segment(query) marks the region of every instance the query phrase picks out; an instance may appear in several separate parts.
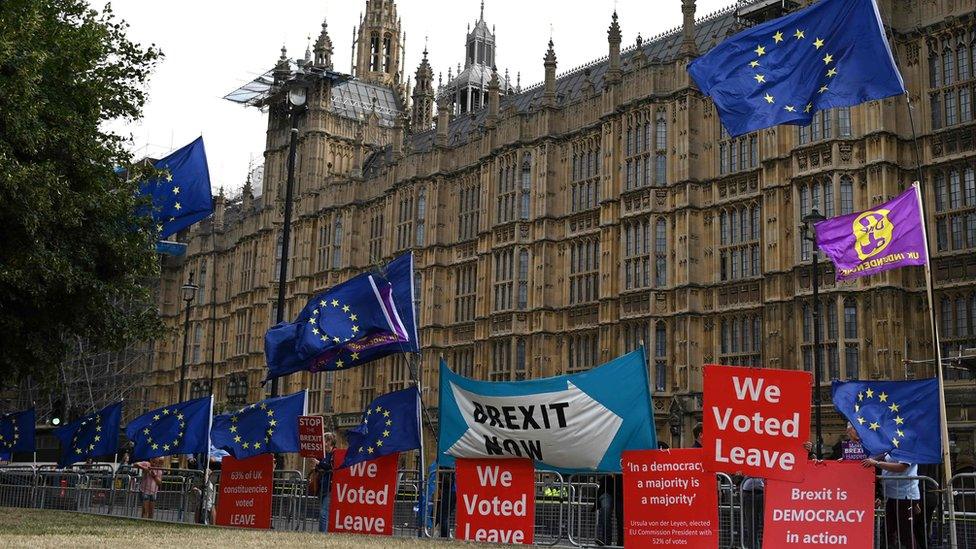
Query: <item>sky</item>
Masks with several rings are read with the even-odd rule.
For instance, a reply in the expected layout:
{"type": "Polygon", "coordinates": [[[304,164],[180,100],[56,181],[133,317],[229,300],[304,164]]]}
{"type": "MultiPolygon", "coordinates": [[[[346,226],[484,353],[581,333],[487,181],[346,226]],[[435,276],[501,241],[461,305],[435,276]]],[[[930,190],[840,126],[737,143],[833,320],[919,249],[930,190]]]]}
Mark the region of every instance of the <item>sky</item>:
{"type": "MultiPolygon", "coordinates": [[[[215,194],[221,186],[229,196],[243,186],[250,164],[262,163],[267,115],[221,98],[274,66],[283,44],[291,58],[302,58],[309,43],[317,38],[324,17],[334,46],[333,63],[337,71],[350,72],[352,34],[366,0],[169,0],[163,4],[144,0],[118,0],[110,4],[117,17],[129,23],[129,39],[143,45],[156,44],[165,54],[148,83],[149,98],[140,121],[109,125],[116,133],[131,138],[130,149],[136,158],[151,156],[158,158],[203,134],[215,194]]],[[[520,72],[522,88],[543,80],[543,58],[550,35],[554,40],[558,74],[608,54],[607,31],[614,8],[619,12],[624,48],[634,43],[638,33],[646,40],[681,25],[681,0],[486,0],[484,10],[485,22],[496,27],[496,63],[501,74],[507,67],[513,81],[520,72]]],[[[426,39],[435,76],[463,62],[466,27],[479,19],[480,0],[396,0],[396,4],[406,38],[406,75],[413,76],[422,56],[426,39]]],[[[697,0],[697,18],[732,5],[735,0],[697,0]]],[[[100,10],[107,4],[104,0],[91,0],[92,6],[100,10]]]]}

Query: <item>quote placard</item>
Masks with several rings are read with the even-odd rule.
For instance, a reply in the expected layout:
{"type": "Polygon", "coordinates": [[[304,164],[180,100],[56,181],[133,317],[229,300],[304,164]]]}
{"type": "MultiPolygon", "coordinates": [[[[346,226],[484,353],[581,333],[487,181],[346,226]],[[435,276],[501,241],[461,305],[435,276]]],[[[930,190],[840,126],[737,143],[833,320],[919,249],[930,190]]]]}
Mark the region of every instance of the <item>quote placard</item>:
{"type": "Polygon", "coordinates": [[[704,400],[702,446],[706,450],[703,462],[706,470],[763,478],[799,481],[803,479],[807,454],[803,445],[810,433],[811,397],[812,376],[809,372],[760,368],[706,365],[704,369],[704,400]]]}
{"type": "Polygon", "coordinates": [[[866,468],[857,462],[831,461],[823,462],[809,461],[804,463],[804,480],[799,483],[771,480],[766,483],[763,549],[842,547],[872,547],[874,530],[874,496],[875,474],[873,468],[866,468]]]}
{"type": "Polygon", "coordinates": [[[626,547],[652,547],[673,546],[691,548],[715,549],[719,542],[717,484],[715,474],[705,471],[702,465],[703,449],[678,449],[674,450],[636,450],[623,452],[622,461],[624,496],[624,539],[626,547]]]}

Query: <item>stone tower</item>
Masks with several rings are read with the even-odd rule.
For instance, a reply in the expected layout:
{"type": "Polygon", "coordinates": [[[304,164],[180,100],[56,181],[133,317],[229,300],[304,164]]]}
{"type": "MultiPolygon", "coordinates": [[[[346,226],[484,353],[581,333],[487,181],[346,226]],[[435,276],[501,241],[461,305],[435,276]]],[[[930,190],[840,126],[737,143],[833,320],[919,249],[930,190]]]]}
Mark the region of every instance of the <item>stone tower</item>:
{"type": "Polygon", "coordinates": [[[365,13],[360,21],[356,41],[354,75],[363,80],[382,85],[395,86],[401,81],[400,62],[403,46],[400,21],[394,0],[367,0],[365,13]]]}
{"type": "Polygon", "coordinates": [[[414,133],[421,132],[431,128],[433,122],[432,118],[435,99],[435,94],[433,84],[433,72],[428,60],[428,52],[425,47],[422,60],[416,71],[415,80],[416,84],[412,94],[412,106],[410,122],[410,131],[414,133]]]}

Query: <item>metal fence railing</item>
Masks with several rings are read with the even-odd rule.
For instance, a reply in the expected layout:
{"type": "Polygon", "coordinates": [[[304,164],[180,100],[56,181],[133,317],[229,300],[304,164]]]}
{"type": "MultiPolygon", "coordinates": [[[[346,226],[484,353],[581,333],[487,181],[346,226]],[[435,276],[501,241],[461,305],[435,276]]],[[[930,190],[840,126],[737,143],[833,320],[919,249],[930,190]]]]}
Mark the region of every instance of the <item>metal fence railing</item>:
{"type": "MultiPolygon", "coordinates": [[[[933,549],[952,548],[953,529],[958,548],[976,548],[976,474],[957,474],[946,491],[931,477],[878,477],[873,546],[878,549],[906,547],[933,549]],[[917,487],[918,499],[899,500],[895,496],[913,494],[917,487]],[[951,496],[953,507],[945,505],[951,496]]],[[[139,489],[142,469],[104,464],[66,469],[14,464],[0,467],[0,506],[64,510],[123,517],[142,517],[139,489]]],[[[586,547],[622,547],[623,515],[622,479],[619,474],[576,474],[566,477],[552,471],[535,473],[535,544],[586,547]]],[[[453,470],[442,469],[433,474],[434,496],[426,502],[427,489],[415,470],[400,470],[394,508],[393,533],[403,537],[454,537],[456,504],[453,470]],[[427,509],[423,522],[417,519],[423,506],[427,509]]],[[[764,483],[758,479],[734,478],[721,473],[717,475],[720,549],[757,549],[762,547],[764,512],[764,483]]],[[[153,520],[183,523],[212,523],[210,512],[219,502],[220,471],[212,471],[206,484],[203,470],[166,469],[157,495],[153,520]]],[[[275,471],[272,504],[272,525],[275,530],[312,532],[318,529],[321,497],[308,495],[306,478],[299,471],[275,471]]]]}

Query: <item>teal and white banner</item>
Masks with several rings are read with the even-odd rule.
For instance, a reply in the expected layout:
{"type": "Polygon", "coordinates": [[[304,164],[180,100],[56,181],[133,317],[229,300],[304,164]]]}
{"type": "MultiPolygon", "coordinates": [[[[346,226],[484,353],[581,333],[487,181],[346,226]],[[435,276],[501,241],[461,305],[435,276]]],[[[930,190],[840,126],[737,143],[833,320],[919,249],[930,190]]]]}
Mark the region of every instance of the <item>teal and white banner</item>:
{"type": "Polygon", "coordinates": [[[532,459],[538,469],[566,472],[585,471],[619,472],[621,452],[625,450],[657,448],[644,349],[640,348],[603,365],[578,374],[515,382],[488,382],[469,379],[452,372],[442,359],[440,366],[440,388],[438,462],[443,466],[452,466],[455,458],[498,458],[523,457],[532,459]]]}

